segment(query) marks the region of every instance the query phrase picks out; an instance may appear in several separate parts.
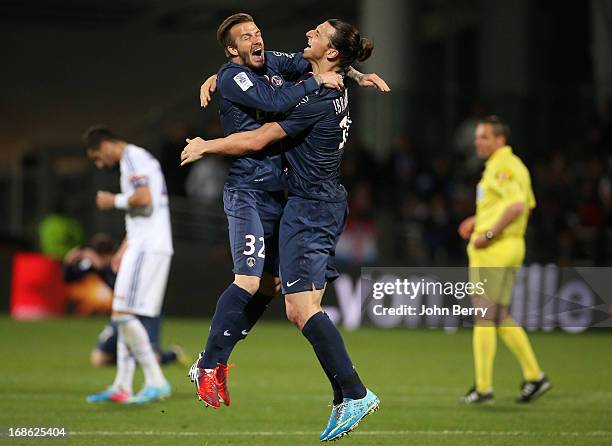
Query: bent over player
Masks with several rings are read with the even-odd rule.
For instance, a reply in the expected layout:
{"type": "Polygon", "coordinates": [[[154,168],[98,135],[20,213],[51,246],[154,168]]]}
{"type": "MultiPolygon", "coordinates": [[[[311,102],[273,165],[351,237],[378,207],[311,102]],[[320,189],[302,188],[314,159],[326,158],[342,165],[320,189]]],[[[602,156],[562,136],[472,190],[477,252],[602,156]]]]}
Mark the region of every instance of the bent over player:
{"type": "Polygon", "coordinates": [[[86,399],[90,402],[107,401],[126,403],[145,403],[170,396],[171,388],[164,376],[157,359],[147,331],[137,316],[158,317],[162,307],[173,250],[166,184],[158,161],[145,149],[123,141],[106,127],[98,126],[88,129],[83,138],[88,156],[98,168],[120,166],[120,178],[121,194],[99,191],[96,200],[98,208],[105,210],[114,208],[125,211],[126,236],[120,248],[123,252],[114,288],[111,319],[118,329],[117,350],[117,370],[115,380],[109,388],[86,399]],[[132,383],[136,362],[142,368],[145,380],[144,388],[132,397],[132,383]]]}

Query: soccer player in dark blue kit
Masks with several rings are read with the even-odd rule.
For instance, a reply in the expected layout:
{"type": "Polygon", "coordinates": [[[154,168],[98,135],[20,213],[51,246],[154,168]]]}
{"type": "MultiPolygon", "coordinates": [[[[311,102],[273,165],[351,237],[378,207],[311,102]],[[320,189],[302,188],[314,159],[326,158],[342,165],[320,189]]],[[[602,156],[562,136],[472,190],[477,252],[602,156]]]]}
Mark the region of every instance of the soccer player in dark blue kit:
{"type": "MultiPolygon", "coordinates": [[[[199,398],[208,406],[219,407],[221,401],[228,406],[230,401],[227,385],[228,370],[227,361],[235,344],[246,336],[267,307],[278,287],[278,263],[277,248],[278,229],[284,203],[284,186],[281,173],[280,145],[263,152],[234,159],[224,190],[224,208],[228,219],[230,240],[235,276],[234,281],[219,298],[204,351],[190,370],[190,378],[195,382],[199,398]]],[[[225,135],[256,129],[264,123],[278,119],[280,113],[290,110],[306,95],[319,90],[321,86],[342,88],[342,77],[334,71],[323,72],[295,84],[285,85],[285,77],[294,80],[310,68],[310,63],[299,54],[265,52],[261,32],[248,14],[236,14],[227,18],[219,27],[217,37],[230,61],[222,66],[217,75],[220,115],[225,135]]],[[[364,76],[358,72],[354,71],[355,76],[364,76]]]]}
{"type": "MultiPolygon", "coordinates": [[[[290,114],[278,122],[265,124],[257,130],[233,134],[224,138],[208,141],[197,138],[188,144],[181,155],[184,163],[196,160],[209,153],[236,155],[255,153],[284,138],[283,151],[288,163],[287,177],[289,196],[283,212],[279,233],[280,274],[288,319],[296,325],[311,344],[334,392],[334,403],[328,425],[319,438],[322,442],[335,440],[351,432],[365,416],[378,408],[379,398],[363,385],[351,361],[339,332],[320,306],[326,283],[338,277],[333,265],[335,247],[347,219],[347,193],[339,181],[339,170],[349,127],[348,92],[341,93],[334,90],[319,90],[304,97],[290,114]]],[[[314,73],[346,70],[355,60],[362,61],[370,57],[373,47],[369,40],[361,38],[357,29],[348,23],[333,19],[325,22],[307,33],[308,46],[304,51],[304,57],[311,62],[314,73]]]]}

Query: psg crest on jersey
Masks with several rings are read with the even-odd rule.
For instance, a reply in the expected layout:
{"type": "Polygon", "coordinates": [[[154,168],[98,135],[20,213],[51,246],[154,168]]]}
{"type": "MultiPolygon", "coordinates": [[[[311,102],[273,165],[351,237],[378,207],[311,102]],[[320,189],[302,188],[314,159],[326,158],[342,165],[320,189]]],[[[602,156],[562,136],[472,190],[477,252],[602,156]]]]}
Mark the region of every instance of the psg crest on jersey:
{"type": "Polygon", "coordinates": [[[281,86],[283,83],[282,77],[275,75],[273,77],[272,75],[271,81],[274,85],[279,86],[281,86]]]}

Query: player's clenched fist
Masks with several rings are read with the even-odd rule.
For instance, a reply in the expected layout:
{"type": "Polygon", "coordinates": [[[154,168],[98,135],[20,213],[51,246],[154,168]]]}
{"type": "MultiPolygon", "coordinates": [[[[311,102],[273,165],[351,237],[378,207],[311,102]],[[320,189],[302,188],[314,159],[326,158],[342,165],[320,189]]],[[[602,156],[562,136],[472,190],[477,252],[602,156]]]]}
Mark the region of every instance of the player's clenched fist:
{"type": "Polygon", "coordinates": [[[102,210],[106,210],[114,208],[115,194],[105,191],[98,191],[96,198],[96,204],[98,208],[102,210]]]}
{"type": "Polygon", "coordinates": [[[201,137],[197,137],[193,139],[186,139],[187,144],[181,153],[181,166],[194,162],[202,158],[204,153],[203,148],[205,141],[201,137]]]}

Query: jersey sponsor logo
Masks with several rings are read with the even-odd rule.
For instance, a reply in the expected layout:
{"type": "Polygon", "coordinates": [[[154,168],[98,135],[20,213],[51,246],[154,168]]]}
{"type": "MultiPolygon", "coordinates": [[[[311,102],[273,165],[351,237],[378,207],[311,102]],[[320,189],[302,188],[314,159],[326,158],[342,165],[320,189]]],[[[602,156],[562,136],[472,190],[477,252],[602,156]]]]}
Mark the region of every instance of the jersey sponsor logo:
{"type": "Polygon", "coordinates": [[[253,268],[254,267],[256,263],[256,259],[253,257],[248,257],[246,261],[247,265],[251,268],[253,268]]]}
{"type": "Polygon", "coordinates": [[[290,287],[294,285],[302,279],[300,278],[298,278],[298,279],[292,282],[287,281],[286,284],[287,287],[290,287]]]}
{"type": "Polygon", "coordinates": [[[280,86],[283,84],[283,80],[280,76],[274,75],[273,77],[272,75],[271,82],[276,86],[280,86]]]}
{"type": "Polygon", "coordinates": [[[234,80],[243,91],[247,91],[249,88],[253,86],[253,84],[246,73],[245,72],[241,72],[232,78],[234,79],[234,80]]]}
{"type": "Polygon", "coordinates": [[[292,59],[295,55],[295,53],[287,53],[283,52],[273,51],[273,54],[278,57],[284,57],[292,59]]]}

